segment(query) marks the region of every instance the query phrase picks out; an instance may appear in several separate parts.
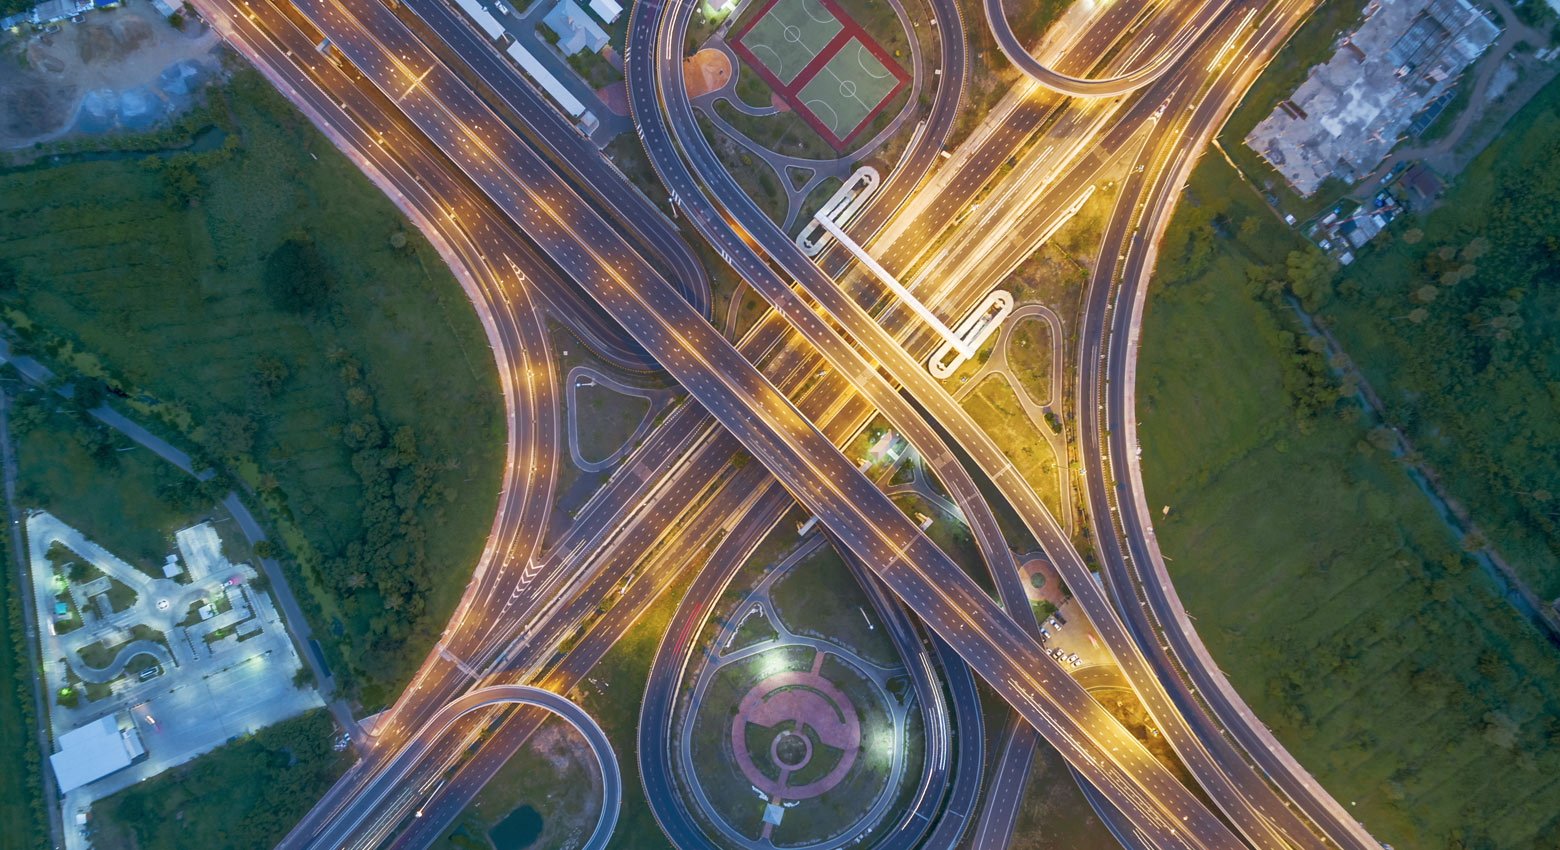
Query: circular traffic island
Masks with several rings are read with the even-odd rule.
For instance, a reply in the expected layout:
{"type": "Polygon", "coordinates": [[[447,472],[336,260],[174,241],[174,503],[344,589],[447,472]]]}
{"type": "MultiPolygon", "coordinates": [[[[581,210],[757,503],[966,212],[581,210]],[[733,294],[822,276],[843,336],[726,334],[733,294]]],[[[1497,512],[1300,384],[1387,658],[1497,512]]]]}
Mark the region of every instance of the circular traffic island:
{"type": "Polygon", "coordinates": [[[695,691],[679,752],[688,807],[723,846],[756,848],[761,846],[823,848],[841,846],[871,829],[888,812],[900,777],[919,767],[919,746],[912,766],[905,764],[903,719],[896,717],[895,702],[861,666],[843,652],[798,645],[781,645],[744,655],[707,671],[695,691]]]}

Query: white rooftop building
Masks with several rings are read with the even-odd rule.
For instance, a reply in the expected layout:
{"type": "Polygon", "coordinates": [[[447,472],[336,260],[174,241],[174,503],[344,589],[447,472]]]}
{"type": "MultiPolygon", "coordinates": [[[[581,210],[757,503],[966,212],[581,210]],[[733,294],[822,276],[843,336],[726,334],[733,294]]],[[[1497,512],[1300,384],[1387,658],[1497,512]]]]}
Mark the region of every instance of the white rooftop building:
{"type": "Polygon", "coordinates": [[[208,522],[175,531],[175,543],[189,571],[191,580],[198,580],[213,574],[220,574],[232,569],[232,565],[223,554],[221,540],[214,526],[208,522]]]}
{"type": "Polygon", "coordinates": [[[559,0],[541,21],[558,36],[558,49],[566,55],[572,55],[586,49],[597,53],[608,41],[608,35],[581,7],[571,0],[559,0]]]}
{"type": "Polygon", "coordinates": [[[615,0],[589,0],[589,5],[592,11],[606,24],[611,24],[622,14],[622,6],[615,0]]]}
{"type": "Polygon", "coordinates": [[[138,734],[133,725],[121,732],[116,715],[107,715],[93,722],[59,736],[58,741],[61,751],[50,755],[50,761],[56,775],[60,793],[66,793],[124,768],[146,752],[138,734]]]}

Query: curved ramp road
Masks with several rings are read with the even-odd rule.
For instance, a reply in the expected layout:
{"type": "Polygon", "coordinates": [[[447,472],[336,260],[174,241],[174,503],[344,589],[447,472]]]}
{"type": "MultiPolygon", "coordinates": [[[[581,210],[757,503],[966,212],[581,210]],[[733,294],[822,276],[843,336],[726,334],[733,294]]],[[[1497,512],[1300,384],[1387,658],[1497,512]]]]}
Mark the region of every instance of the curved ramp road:
{"type": "Polygon", "coordinates": [[[1066,75],[1043,64],[1033,57],[1019,40],[1008,22],[1002,0],[982,0],[988,24],[999,47],[1012,63],[1041,86],[1064,95],[1096,98],[1128,94],[1155,81],[1172,69],[1199,38],[1235,0],[1220,0],[1205,3],[1186,27],[1177,33],[1164,51],[1142,68],[1109,78],[1088,79],[1066,75]]]}
{"type": "Polygon", "coordinates": [[[621,810],[622,782],[615,754],[604,732],[591,716],[573,702],[554,692],[522,685],[492,685],[473,690],[448,703],[407,739],[385,768],[364,788],[352,809],[343,813],[333,825],[342,834],[353,835],[362,817],[383,799],[394,793],[409,773],[446,730],[464,715],[481,709],[506,705],[522,705],[542,708],[561,718],[582,734],[596,759],[602,779],[603,793],[602,806],[597,825],[584,846],[589,850],[605,850],[621,810]]]}

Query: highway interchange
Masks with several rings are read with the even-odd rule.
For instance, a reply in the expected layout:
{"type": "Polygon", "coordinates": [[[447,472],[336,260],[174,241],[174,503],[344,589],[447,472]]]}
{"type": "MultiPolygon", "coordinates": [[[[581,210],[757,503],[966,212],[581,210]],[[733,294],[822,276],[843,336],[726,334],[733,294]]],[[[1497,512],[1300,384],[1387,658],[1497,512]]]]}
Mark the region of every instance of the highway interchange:
{"type": "MultiPolygon", "coordinates": [[[[1104,590],[1030,484],[921,364],[937,340],[837,248],[813,263],[743,194],[699,130],[681,78],[691,1],[639,0],[630,11],[625,74],[638,137],[683,219],[774,308],[735,345],[709,325],[710,278],[680,231],[502,59],[496,47],[439,0],[386,5],[380,0],[199,0],[200,11],[403,207],[465,283],[498,359],[510,429],[505,482],[491,537],[458,610],[405,695],[379,721],[360,761],[282,842],[289,847],[427,846],[541,722],[540,709],[451,711],[487,688],[532,685],[567,694],[646,607],[675,584],[691,581],[653,665],[640,734],[663,723],[692,639],[733,574],[794,502],[818,516],[894,635],[924,709],[953,696],[929,726],[924,790],[885,846],[955,847],[980,814],[979,846],[1004,846],[1038,737],[1062,753],[1124,843],[1150,847],[1378,847],[1373,840],[1265,731],[1202,651],[1159,560],[1137,471],[1131,407],[1137,332],[1154,251],[1192,163],[1310,2],[1122,3],[1108,5],[1053,63],[1042,63],[1016,42],[995,0],[984,8],[999,45],[1039,87],[951,169],[937,203],[918,202],[917,189],[931,181],[964,96],[966,22],[955,2],[936,2],[940,73],[924,125],[851,233],[897,275],[943,285],[920,296],[946,317],[962,316],[1063,220],[1062,211],[1109,169],[1129,165],[1107,224],[1101,263],[1090,281],[1078,336],[1077,417],[1083,488],[1106,581],[1104,590]],[[628,368],[662,367],[690,394],[580,512],[564,538],[543,548],[559,456],[558,391],[544,314],[562,319],[603,356],[628,368]],[[1185,787],[1042,650],[1011,550],[974,475],[988,479],[1058,568],[1128,681],[1212,805],[1185,787]],[[993,601],[838,450],[876,414],[912,442],[967,517],[1000,601],[993,601]],[[1025,721],[1004,731],[996,774],[982,785],[973,671],[1025,721]],[[958,222],[969,199],[995,182],[979,221],[958,222]],[[1010,173],[1044,178],[1000,183],[997,166],[1013,157],[1030,164],[1010,173]],[[594,612],[609,593],[623,596],[603,617],[594,612]]],[[[679,815],[667,761],[641,745],[639,767],[654,814],[676,847],[705,846],[709,838],[679,815]]]]}

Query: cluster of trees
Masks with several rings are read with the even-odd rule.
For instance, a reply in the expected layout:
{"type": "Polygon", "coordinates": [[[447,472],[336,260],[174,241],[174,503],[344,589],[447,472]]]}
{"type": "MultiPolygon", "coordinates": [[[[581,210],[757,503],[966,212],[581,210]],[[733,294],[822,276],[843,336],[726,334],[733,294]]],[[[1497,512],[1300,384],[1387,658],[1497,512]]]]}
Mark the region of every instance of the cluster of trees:
{"type": "Polygon", "coordinates": [[[434,583],[433,566],[426,557],[424,515],[438,516],[438,508],[455,500],[455,492],[435,479],[444,467],[420,454],[416,434],[408,425],[388,429],[376,415],[374,399],[360,364],[341,350],[332,351],[329,359],[339,367],[349,406],[349,419],[341,431],[342,442],[351,453],[351,466],[359,480],[361,525],[358,534],[331,553],[326,553],[318,566],[320,576],[342,608],[367,625],[367,639],[350,648],[352,665],[370,678],[385,680],[406,663],[404,648],[409,641],[426,638],[437,625],[428,623],[425,608],[428,594],[434,583]]]}
{"type": "Polygon", "coordinates": [[[317,709],[298,717],[278,723],[94,804],[95,815],[107,814],[114,824],[132,833],[140,850],[171,850],[195,846],[261,850],[273,846],[350,764],[351,754],[333,751],[334,724],[327,710],[317,709]]]}
{"type": "MultiPolygon", "coordinates": [[[[24,800],[28,814],[26,823],[10,823],[6,831],[15,830],[9,837],[15,839],[17,846],[47,847],[47,816],[42,792],[41,757],[36,738],[37,721],[33,692],[36,682],[34,674],[35,666],[28,655],[20,597],[14,592],[6,592],[6,626],[13,657],[10,661],[14,691],[12,696],[21,722],[16,732],[20,735],[20,762],[13,774],[14,792],[24,800]]],[[[12,591],[15,587],[8,575],[0,579],[12,591]]]]}
{"type": "Polygon", "coordinates": [[[17,440],[38,429],[64,431],[88,454],[99,468],[106,471],[117,468],[119,461],[117,449],[122,446],[123,438],[91,416],[89,411],[104,404],[105,392],[101,382],[90,378],[79,378],[73,385],[74,395],[68,402],[49,389],[31,387],[15,394],[11,400],[8,423],[17,440]],[[60,421],[51,421],[57,412],[60,416],[60,421]]]}
{"type": "Polygon", "coordinates": [[[330,270],[311,238],[305,233],[295,233],[283,241],[265,260],[262,272],[262,282],[268,296],[276,307],[285,312],[302,316],[313,316],[329,304],[333,282],[330,270]]]}
{"type": "Polygon", "coordinates": [[[1362,256],[1340,281],[1332,325],[1347,347],[1394,391],[1383,394],[1390,418],[1401,427],[1458,498],[1465,502],[1497,548],[1545,600],[1560,597],[1560,506],[1552,496],[1560,489],[1560,321],[1560,169],[1560,100],[1551,94],[1548,105],[1529,124],[1501,140],[1470,171],[1443,207],[1362,256]]]}

